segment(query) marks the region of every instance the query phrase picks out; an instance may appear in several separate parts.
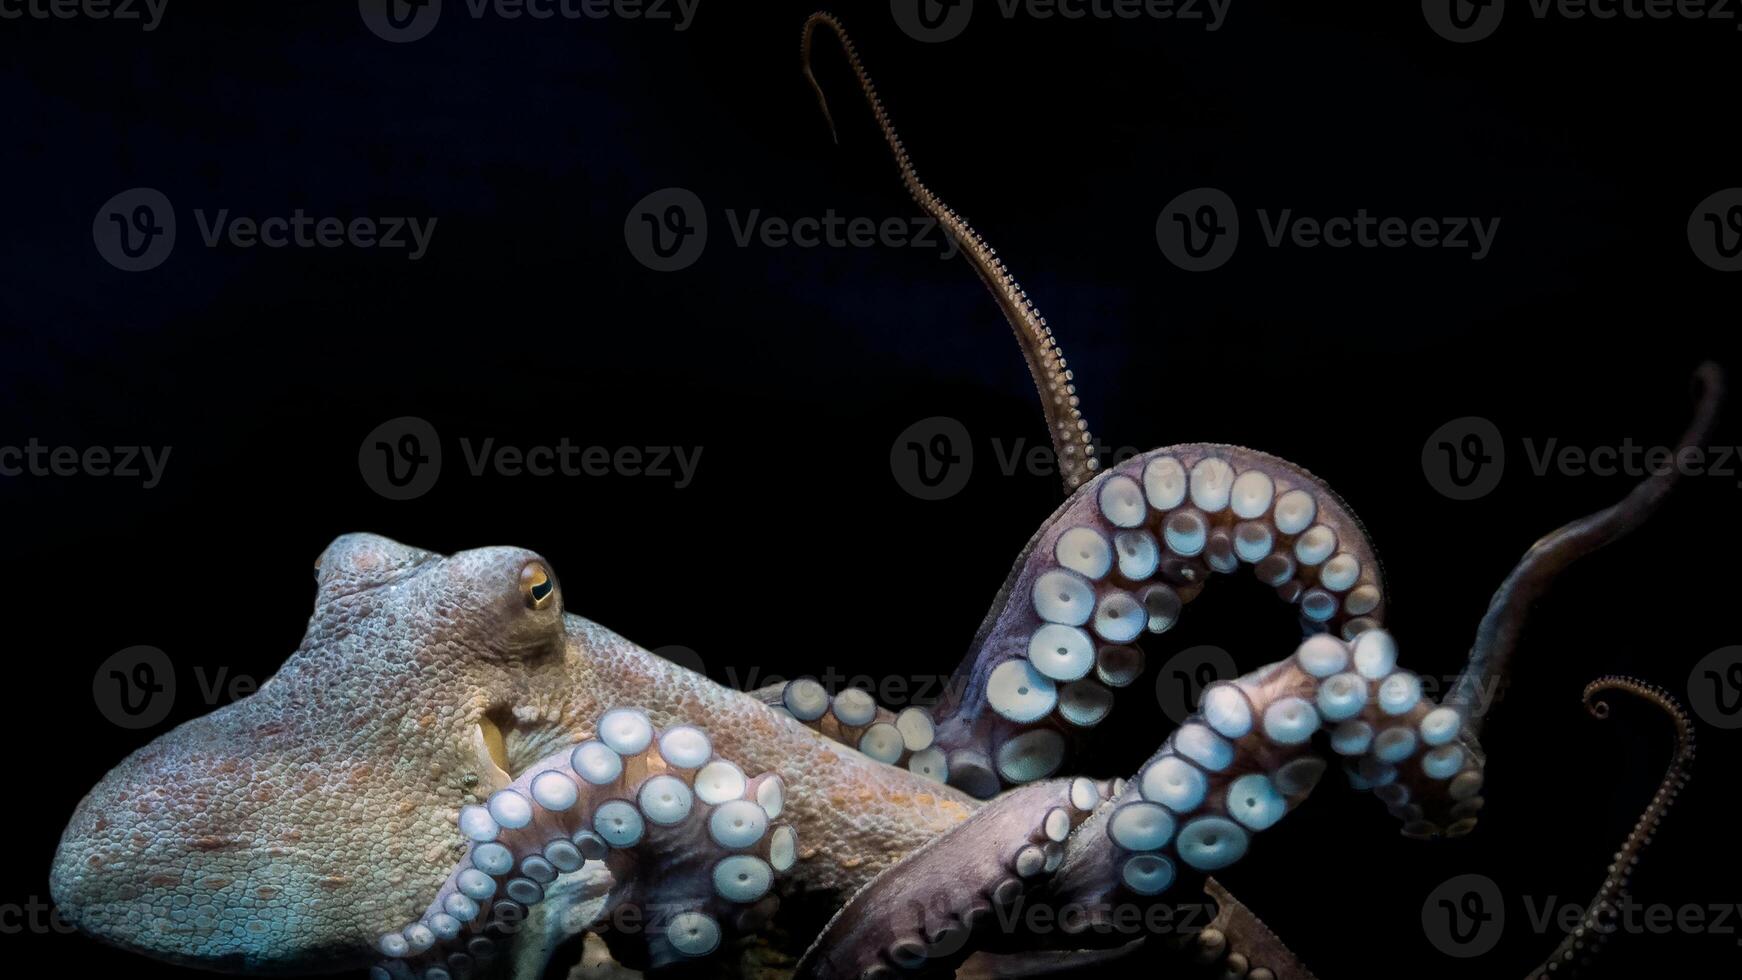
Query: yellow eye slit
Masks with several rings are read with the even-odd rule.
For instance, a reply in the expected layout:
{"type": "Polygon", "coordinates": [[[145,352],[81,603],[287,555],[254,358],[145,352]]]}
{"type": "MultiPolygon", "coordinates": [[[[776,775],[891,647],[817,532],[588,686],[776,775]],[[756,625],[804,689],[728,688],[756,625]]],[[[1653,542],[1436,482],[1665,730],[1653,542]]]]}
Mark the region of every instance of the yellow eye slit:
{"type": "Polygon", "coordinates": [[[529,608],[540,610],[550,606],[554,592],[554,583],[541,563],[533,562],[523,568],[520,578],[522,592],[529,608]]]}

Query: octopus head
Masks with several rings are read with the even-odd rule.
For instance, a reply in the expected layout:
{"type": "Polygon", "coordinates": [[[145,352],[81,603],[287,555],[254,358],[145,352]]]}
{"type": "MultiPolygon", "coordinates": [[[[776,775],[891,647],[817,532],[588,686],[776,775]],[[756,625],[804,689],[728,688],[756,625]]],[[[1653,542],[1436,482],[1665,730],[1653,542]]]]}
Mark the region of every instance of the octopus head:
{"type": "Polygon", "coordinates": [[[583,709],[565,701],[576,688],[585,625],[565,617],[557,579],[539,556],[520,549],[489,548],[443,557],[365,534],[335,540],[318,560],[316,606],[300,648],[255,694],[166,733],[116,766],[79,804],[62,838],[52,870],[52,894],[63,915],[91,934],[141,953],[186,965],[246,972],[297,972],[365,963],[380,923],[408,919],[428,901],[464,850],[455,813],[507,781],[515,756],[535,758],[547,749],[540,739],[567,739],[560,722],[583,709]],[[516,724],[533,715],[549,725],[516,724]]]}

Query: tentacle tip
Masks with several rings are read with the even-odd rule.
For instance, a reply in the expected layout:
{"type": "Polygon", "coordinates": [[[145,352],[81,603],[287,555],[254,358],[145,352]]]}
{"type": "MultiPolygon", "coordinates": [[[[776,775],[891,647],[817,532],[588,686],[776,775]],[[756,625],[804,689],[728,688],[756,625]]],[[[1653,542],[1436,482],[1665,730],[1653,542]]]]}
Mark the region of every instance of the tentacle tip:
{"type": "Polygon", "coordinates": [[[1724,369],[1717,360],[1707,359],[1698,364],[1693,373],[1695,383],[1706,391],[1716,391],[1722,388],[1726,377],[1724,369]]]}

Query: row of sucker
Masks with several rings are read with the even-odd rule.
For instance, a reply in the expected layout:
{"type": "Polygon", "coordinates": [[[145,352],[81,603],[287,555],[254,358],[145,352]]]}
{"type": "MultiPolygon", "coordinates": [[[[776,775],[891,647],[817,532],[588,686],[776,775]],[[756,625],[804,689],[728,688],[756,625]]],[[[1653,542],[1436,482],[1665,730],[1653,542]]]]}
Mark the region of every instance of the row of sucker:
{"type": "Polygon", "coordinates": [[[381,933],[376,946],[387,959],[372,969],[373,980],[456,980],[480,971],[504,950],[500,946],[561,875],[577,871],[588,861],[624,862],[702,840],[712,853],[710,898],[666,918],[660,938],[675,958],[702,957],[717,949],[726,930],[749,928],[772,913],[774,879],[792,867],[799,854],[795,830],[776,821],[784,809],[784,785],[776,773],[748,777],[738,766],[715,755],[709,737],[699,728],[685,725],[658,732],[643,711],[620,707],[601,715],[593,738],[539,761],[481,805],[466,805],[457,813],[458,832],[470,843],[466,855],[419,919],[381,933]]]}
{"type": "Polygon", "coordinates": [[[1212,572],[1232,573],[1244,567],[1299,610],[1306,632],[1328,631],[1350,641],[1380,626],[1384,603],[1379,565],[1359,525],[1337,498],[1309,475],[1273,457],[1235,447],[1196,445],[1160,450],[1126,461],[1087,486],[1036,541],[996,636],[997,662],[984,674],[984,702],[1007,725],[973,732],[968,744],[948,744],[944,771],[958,773],[958,785],[976,794],[1053,775],[1064,760],[1068,735],[1092,729],[1111,715],[1117,691],[1143,675],[1145,654],[1135,645],[1144,635],[1166,633],[1179,621],[1184,605],[1200,594],[1212,572]]]}
{"type": "Polygon", "coordinates": [[[815,27],[824,26],[836,36],[879,128],[894,157],[902,182],[914,200],[962,247],[963,253],[990,291],[1014,331],[1036,385],[1065,486],[1071,491],[1094,476],[1099,464],[1086,420],[1081,411],[1072,373],[1050,326],[993,248],[963,218],[941,200],[920,179],[869,74],[840,22],[830,14],[819,12],[808,17],[801,36],[801,58],[804,72],[833,131],[834,121],[811,65],[812,36],[815,27]]]}
{"type": "Polygon", "coordinates": [[[1351,642],[1324,633],[1307,638],[1290,658],[1232,681],[1220,681],[1206,687],[1197,708],[1133,780],[1104,824],[1116,852],[1120,883],[1135,895],[1154,896],[1169,890],[1184,868],[1208,874],[1235,864],[1248,852],[1253,835],[1271,828],[1310,792],[1328,767],[1311,745],[1316,734],[1326,731],[1332,751],[1346,758],[1356,787],[1370,789],[1404,822],[1405,834],[1427,837],[1442,831],[1451,837],[1468,833],[1481,806],[1482,759],[1463,736],[1457,713],[1423,699],[1419,677],[1396,666],[1396,644],[1388,632],[1373,628],[1351,642]]]}
{"type": "Polygon", "coordinates": [[[1695,754],[1694,724],[1682,705],[1662,688],[1628,677],[1606,676],[1591,682],[1584,690],[1584,701],[1591,716],[1604,720],[1609,714],[1609,704],[1596,698],[1600,693],[1618,691],[1645,700],[1666,714],[1675,727],[1676,749],[1655,794],[1607,867],[1605,878],[1578,922],[1565,936],[1550,956],[1529,975],[1534,980],[1557,980],[1573,975],[1593,957],[1616,930],[1620,906],[1626,899],[1628,883],[1644,851],[1688,781],[1695,754]]]}
{"type": "Polygon", "coordinates": [[[944,753],[934,745],[936,732],[929,710],[915,705],[894,713],[879,706],[871,694],[861,688],[848,687],[832,695],[820,681],[807,677],[786,682],[778,691],[778,699],[770,706],[823,735],[852,748],[877,761],[905,768],[919,776],[941,783],[948,781],[948,771],[944,753]]]}
{"type": "Polygon", "coordinates": [[[1253,964],[1248,954],[1230,946],[1227,935],[1221,930],[1211,927],[1199,931],[1189,939],[1187,954],[1193,965],[1206,968],[1221,967],[1215,974],[1223,980],[1275,980],[1277,973],[1268,967],[1253,964]]]}

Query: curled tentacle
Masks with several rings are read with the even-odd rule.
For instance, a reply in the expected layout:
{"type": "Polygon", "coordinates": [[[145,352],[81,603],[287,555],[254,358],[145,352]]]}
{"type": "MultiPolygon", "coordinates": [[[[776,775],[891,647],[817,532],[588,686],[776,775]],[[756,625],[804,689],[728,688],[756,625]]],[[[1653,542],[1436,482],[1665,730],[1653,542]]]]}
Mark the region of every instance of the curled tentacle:
{"type": "Polygon", "coordinates": [[[1328,630],[1350,638],[1381,624],[1385,605],[1382,570],[1362,526],[1338,497],[1310,473],[1267,454],[1231,446],[1192,444],[1158,450],[1122,463],[1087,484],[1049,518],[1021,555],[972,646],[932,713],[951,784],[979,797],[1058,772],[1070,741],[1105,720],[1114,705],[1114,692],[1142,676],[1144,656],[1133,642],[1173,628],[1185,604],[1200,594],[1212,572],[1236,572],[1244,567],[1299,611],[1306,631],[1328,630]]]}
{"type": "MultiPolygon", "coordinates": [[[[1626,535],[1654,514],[1679,481],[1678,467],[1671,465],[1641,481],[1625,498],[1608,508],[1565,525],[1535,542],[1494,594],[1478,629],[1466,667],[1446,700],[1464,712],[1473,731],[1479,731],[1498,685],[1504,682],[1511,657],[1518,644],[1529,609],[1561,571],[1581,557],[1626,535]]],[[[1694,377],[1698,400],[1693,419],[1679,442],[1677,452],[1705,446],[1723,400],[1724,380],[1718,365],[1707,361],[1696,370],[1694,377]]]]}
{"type": "Polygon", "coordinates": [[[658,731],[641,711],[617,708],[599,718],[596,737],[539,761],[481,805],[462,807],[457,818],[459,832],[471,842],[467,853],[418,921],[384,930],[377,945],[387,959],[375,967],[374,977],[449,980],[497,957],[516,938],[531,909],[552,898],[568,899],[582,879],[604,880],[611,894],[597,907],[618,918],[629,908],[635,917],[634,929],[605,931],[617,959],[647,970],[711,954],[729,932],[755,929],[775,911],[774,879],[797,859],[797,837],[789,826],[775,823],[784,808],[784,788],[777,774],[748,777],[733,763],[715,756],[708,735],[690,725],[658,731]]]}
{"type": "MultiPolygon", "coordinates": [[[[959,826],[876,878],[838,915],[807,955],[799,973],[806,978],[865,976],[952,969],[973,952],[1106,947],[1134,940],[1122,910],[1158,904],[1188,879],[1199,882],[1245,857],[1254,836],[1274,826],[1315,787],[1328,765],[1313,746],[1316,734],[1330,727],[1333,751],[1361,760],[1359,774],[1415,831],[1423,821],[1422,805],[1391,793],[1411,779],[1423,785],[1423,799],[1459,781],[1480,786],[1480,757],[1460,750],[1454,758],[1440,752],[1460,730],[1441,731],[1436,707],[1421,698],[1419,680],[1396,666],[1395,646],[1386,632],[1374,628],[1351,642],[1326,634],[1312,636],[1289,658],[1232,681],[1211,684],[1193,714],[1132,780],[1105,786],[1083,778],[1035,783],[1003,794],[959,826]],[[1038,933],[1010,926],[1024,920],[1021,902],[1050,907],[1058,929],[1038,933]]],[[[1240,972],[1278,969],[1249,957],[1282,957],[1287,951],[1246,913],[1239,947],[1229,949],[1227,933],[1213,927],[1186,939],[1190,956],[1240,972]]]]}
{"type": "Polygon", "coordinates": [[[866,885],[834,916],[801,961],[795,975],[802,980],[889,978],[901,973],[953,971],[991,935],[1004,931],[1009,914],[1062,862],[1064,841],[1107,796],[1107,787],[1082,778],[1041,783],[1015,790],[986,805],[967,821],[919,849],[866,885]]]}
{"type": "Polygon", "coordinates": [[[1595,698],[1604,691],[1622,691],[1651,703],[1668,715],[1675,726],[1676,748],[1657,791],[1616,853],[1608,873],[1583,914],[1579,924],[1565,936],[1552,954],[1529,975],[1534,980],[1569,976],[1583,960],[1594,954],[1613,929],[1613,920],[1630,878],[1643,852],[1689,778],[1696,750],[1693,723],[1679,702],[1661,688],[1624,676],[1606,676],[1590,682],[1584,690],[1585,705],[1594,718],[1606,719],[1610,711],[1607,702],[1595,698]]]}
{"type": "MultiPolygon", "coordinates": [[[[1317,706],[1326,726],[1332,751],[1345,757],[1345,769],[1354,788],[1371,790],[1401,822],[1404,836],[1427,839],[1439,836],[1461,837],[1474,830],[1484,800],[1481,794],[1485,775],[1485,754],[1456,709],[1424,697],[1419,677],[1396,666],[1396,645],[1388,633],[1375,629],[1349,644],[1350,670],[1325,678],[1317,692],[1317,706]],[[1348,714],[1365,692],[1367,702],[1357,713],[1348,714]]],[[[1329,649],[1329,638],[1315,638],[1302,649],[1317,644],[1329,649]]]]}
{"type": "MultiPolygon", "coordinates": [[[[830,705],[820,688],[787,689],[802,696],[801,720],[863,750],[986,798],[1005,785],[1028,783],[1059,771],[1070,739],[1101,722],[1113,707],[1113,689],[1131,683],[1142,672],[1142,654],[1129,644],[1143,633],[1167,630],[1212,571],[1233,571],[1246,563],[1287,602],[1298,605],[1308,630],[1336,629],[1348,637],[1382,622],[1384,595],[1378,561],[1359,524],[1329,489],[1305,472],[1272,457],[1233,447],[1194,445],[1154,454],[1094,481],[1092,492],[1078,492],[1031,542],[943,701],[932,710],[936,745],[909,736],[900,746],[892,729],[830,731],[830,705]]],[[[832,132],[835,121],[811,66],[814,30],[823,26],[837,37],[912,197],[957,239],[1013,326],[1039,389],[1067,488],[1080,489],[1097,465],[1062,356],[1044,321],[989,246],[922,183],[850,39],[834,16],[818,12],[805,21],[800,57],[832,132]]]]}
{"type": "Polygon", "coordinates": [[[1067,492],[1091,478],[1099,466],[1066,360],[1044,319],[992,247],[921,182],[868,73],[842,24],[832,15],[821,11],[808,17],[801,36],[801,56],[804,74],[814,90],[832,135],[836,130],[826,96],[812,69],[813,34],[820,25],[836,36],[883,136],[892,151],[904,185],[916,203],[956,240],[976,273],[984,281],[1014,331],[1041,398],[1043,410],[1067,492]]]}
{"type": "Polygon", "coordinates": [[[1483,759],[1458,741],[1460,730],[1421,694],[1419,679],[1396,665],[1396,646],[1387,632],[1372,629],[1350,643],[1322,633],[1306,640],[1292,657],[1232,681],[1206,687],[1197,712],[1178,729],[1109,806],[1098,811],[1072,839],[1053,888],[1064,897],[1094,905],[1111,905],[1123,897],[1161,895],[1186,875],[1214,873],[1242,859],[1256,834],[1272,827],[1308,796],[1327,766],[1314,745],[1317,733],[1328,732],[1331,751],[1350,760],[1357,787],[1371,789],[1404,823],[1405,833],[1424,836],[1439,832],[1441,820],[1453,822],[1447,833],[1467,833],[1479,804],[1483,759]]]}

